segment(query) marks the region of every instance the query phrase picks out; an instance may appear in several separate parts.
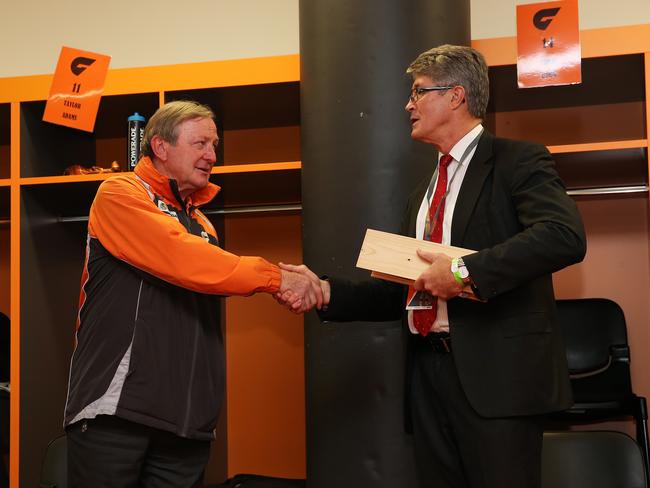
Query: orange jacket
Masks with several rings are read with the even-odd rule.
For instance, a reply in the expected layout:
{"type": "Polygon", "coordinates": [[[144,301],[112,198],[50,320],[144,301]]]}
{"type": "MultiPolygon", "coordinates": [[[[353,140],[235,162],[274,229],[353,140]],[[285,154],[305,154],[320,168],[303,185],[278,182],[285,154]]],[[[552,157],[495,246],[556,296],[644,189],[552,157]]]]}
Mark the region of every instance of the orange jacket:
{"type": "Polygon", "coordinates": [[[86,257],[82,281],[75,350],[72,358],[64,425],[102,415],[112,415],[188,438],[212,440],[224,392],[225,376],[220,300],[216,295],[247,295],[257,292],[274,292],[279,289],[281,274],[278,267],[259,257],[239,257],[219,248],[215,229],[197,207],[211,200],[220,189],[211,184],[181,202],[175,181],[158,174],[149,158],[142,158],[134,173],[110,178],[100,186],[90,211],[86,257]]]}
{"type": "MultiPolygon", "coordinates": [[[[260,257],[238,256],[228,252],[215,245],[207,245],[205,238],[189,233],[180,221],[161,209],[162,205],[153,201],[154,194],[162,198],[166,207],[179,207],[180,203],[174,195],[168,179],[157,171],[149,158],[145,157],[138,163],[134,174],[121,175],[106,180],[99,189],[91,209],[88,228],[90,236],[97,238],[112,255],[144,271],[175,285],[202,293],[225,295],[249,295],[256,292],[266,292],[273,293],[279,290],[281,275],[279,268],[260,257]]],[[[208,234],[217,239],[216,231],[210,222],[197,208],[212,200],[220,190],[218,186],[210,184],[205,188],[191,195],[186,203],[187,214],[196,219],[208,234]]]]}

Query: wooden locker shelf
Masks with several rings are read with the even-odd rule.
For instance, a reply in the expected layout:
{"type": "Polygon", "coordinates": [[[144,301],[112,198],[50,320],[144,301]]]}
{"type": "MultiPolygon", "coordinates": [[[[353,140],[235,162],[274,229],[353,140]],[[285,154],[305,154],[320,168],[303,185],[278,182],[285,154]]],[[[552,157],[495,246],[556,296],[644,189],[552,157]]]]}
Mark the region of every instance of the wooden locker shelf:
{"type": "MultiPolygon", "coordinates": [[[[293,161],[291,162],[267,163],[215,166],[212,170],[212,174],[216,175],[221,174],[244,173],[295,170],[301,170],[301,161],[293,161]]],[[[31,177],[20,178],[18,183],[22,186],[61,184],[65,184],[98,181],[103,181],[114,176],[123,174],[122,173],[103,173],[83,175],[74,175],[31,177]]],[[[0,186],[8,186],[12,180],[3,178],[0,182],[0,186]]]]}
{"type": "Polygon", "coordinates": [[[292,161],[290,162],[264,163],[251,164],[231,165],[215,166],[212,170],[212,174],[241,173],[274,171],[295,170],[301,170],[301,161],[292,161]]]}
{"type": "Polygon", "coordinates": [[[648,147],[648,139],[637,139],[635,140],[613,141],[608,141],[592,143],[576,144],[548,146],[549,151],[554,154],[579,152],[596,151],[623,149],[644,148],[648,147]]]}

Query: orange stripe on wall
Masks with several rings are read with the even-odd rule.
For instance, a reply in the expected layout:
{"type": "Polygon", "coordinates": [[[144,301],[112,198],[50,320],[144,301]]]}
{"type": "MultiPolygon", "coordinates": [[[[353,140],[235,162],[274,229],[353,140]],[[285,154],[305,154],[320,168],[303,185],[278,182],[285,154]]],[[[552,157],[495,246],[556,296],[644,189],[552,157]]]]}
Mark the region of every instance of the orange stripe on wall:
{"type": "MultiPolygon", "coordinates": [[[[156,92],[189,89],[199,86],[210,87],[249,85],[298,81],[300,76],[300,63],[298,55],[287,55],[244,59],[134,68],[111,69],[108,73],[105,85],[104,95],[156,92]]],[[[0,102],[42,100],[47,99],[52,81],[52,74],[19,77],[0,78],[0,102]]]]}

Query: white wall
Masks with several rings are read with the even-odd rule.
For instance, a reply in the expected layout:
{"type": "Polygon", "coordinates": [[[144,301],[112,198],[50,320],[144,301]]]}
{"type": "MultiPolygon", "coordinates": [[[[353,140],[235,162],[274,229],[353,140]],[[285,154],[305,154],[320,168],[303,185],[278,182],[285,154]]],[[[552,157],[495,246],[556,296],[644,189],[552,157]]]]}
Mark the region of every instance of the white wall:
{"type": "MultiPolygon", "coordinates": [[[[579,8],[579,21],[581,29],[593,29],[607,27],[650,23],[650,0],[577,0],[579,8]]],[[[481,39],[499,37],[508,37],[516,35],[516,5],[535,3],[541,3],[540,0],[471,0],[471,23],[472,39],[481,39]]]]}
{"type": "MultiPolygon", "coordinates": [[[[176,2],[161,0],[114,0],[107,2],[96,0],[0,0],[0,77],[53,73],[62,44],[112,56],[111,68],[134,67],[299,53],[298,14],[299,0],[187,0],[176,2]]],[[[613,26],[650,23],[650,0],[582,0],[579,7],[581,29],[613,26]]],[[[477,39],[516,35],[515,5],[534,2],[530,0],[471,0],[472,16],[472,38],[477,39]]]]}
{"type": "Polygon", "coordinates": [[[53,73],[62,45],[112,56],[110,68],[119,68],[219,60],[298,53],[298,0],[183,0],[179,1],[155,0],[0,0],[0,77],[53,73]]]}

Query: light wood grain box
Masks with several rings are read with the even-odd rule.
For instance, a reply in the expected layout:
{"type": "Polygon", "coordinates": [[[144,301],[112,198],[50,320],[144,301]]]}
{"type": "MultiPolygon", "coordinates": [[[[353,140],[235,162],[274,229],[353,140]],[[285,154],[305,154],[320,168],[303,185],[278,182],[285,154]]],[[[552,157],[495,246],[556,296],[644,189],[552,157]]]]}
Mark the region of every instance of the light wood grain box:
{"type": "MultiPolygon", "coordinates": [[[[443,253],[452,258],[461,257],[476,252],[471,250],[417,239],[400,235],[379,231],[372,229],[367,229],[356,265],[360,268],[370,270],[373,277],[408,285],[412,285],[416,278],[430,265],[416,254],[418,249],[431,252],[443,253]]],[[[466,287],[463,294],[473,294],[470,288],[466,287]]]]}

